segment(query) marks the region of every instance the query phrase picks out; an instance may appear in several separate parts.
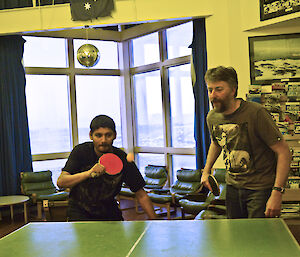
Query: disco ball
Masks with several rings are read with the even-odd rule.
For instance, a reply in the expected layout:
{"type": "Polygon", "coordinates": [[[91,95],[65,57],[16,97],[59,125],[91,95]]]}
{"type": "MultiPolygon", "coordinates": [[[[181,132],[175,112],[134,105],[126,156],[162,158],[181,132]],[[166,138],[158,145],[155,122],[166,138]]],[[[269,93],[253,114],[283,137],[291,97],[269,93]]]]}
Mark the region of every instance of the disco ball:
{"type": "Polygon", "coordinates": [[[98,62],[100,58],[100,54],[99,51],[94,45],[90,44],[84,44],[78,49],[77,54],[77,59],[81,65],[85,66],[86,67],[91,67],[95,66],[98,62]]]}

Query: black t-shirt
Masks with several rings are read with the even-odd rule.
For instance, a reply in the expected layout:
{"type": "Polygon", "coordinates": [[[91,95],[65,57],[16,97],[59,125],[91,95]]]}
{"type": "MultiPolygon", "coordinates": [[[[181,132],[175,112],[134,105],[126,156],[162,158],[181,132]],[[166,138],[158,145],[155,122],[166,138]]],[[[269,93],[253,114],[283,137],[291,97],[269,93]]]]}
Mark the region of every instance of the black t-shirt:
{"type": "MultiPolygon", "coordinates": [[[[84,209],[88,212],[96,214],[102,212],[111,205],[115,205],[115,196],[120,192],[122,184],[124,181],[134,193],[145,186],[145,182],[142,176],[134,162],[129,163],[126,159],[126,153],[119,148],[113,147],[113,153],[117,155],[123,161],[123,169],[118,175],[112,175],[104,174],[98,177],[93,178],[89,178],[83,181],[71,188],[70,197],[70,203],[76,203],[77,206],[84,209]]],[[[63,169],[61,170],[74,174],[79,173],[90,169],[98,162],[98,158],[94,150],[94,146],[92,142],[85,142],[87,143],[80,144],[74,147],[63,169]]]]}

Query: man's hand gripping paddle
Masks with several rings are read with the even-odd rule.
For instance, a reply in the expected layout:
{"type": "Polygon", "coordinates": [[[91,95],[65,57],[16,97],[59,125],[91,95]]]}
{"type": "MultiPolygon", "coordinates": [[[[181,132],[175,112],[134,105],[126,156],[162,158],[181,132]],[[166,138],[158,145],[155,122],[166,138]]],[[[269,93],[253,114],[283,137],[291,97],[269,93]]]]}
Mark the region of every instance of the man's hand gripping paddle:
{"type": "Polygon", "coordinates": [[[209,183],[212,189],[212,191],[213,195],[218,196],[220,195],[220,189],[217,181],[213,175],[209,175],[208,180],[209,183]]]}

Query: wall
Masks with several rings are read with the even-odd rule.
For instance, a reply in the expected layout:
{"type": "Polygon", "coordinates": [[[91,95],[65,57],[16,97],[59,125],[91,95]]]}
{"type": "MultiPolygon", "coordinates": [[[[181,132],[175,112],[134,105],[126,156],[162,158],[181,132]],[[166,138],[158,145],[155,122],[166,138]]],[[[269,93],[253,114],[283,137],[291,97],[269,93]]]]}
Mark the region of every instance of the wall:
{"type": "MultiPolygon", "coordinates": [[[[59,5],[54,7],[50,6],[38,8],[30,8],[14,10],[8,10],[0,11],[0,34],[10,34],[25,31],[38,31],[59,29],[66,28],[78,28],[87,25],[93,25],[102,26],[147,21],[170,20],[187,17],[206,17],[208,68],[219,65],[232,66],[236,68],[239,78],[239,97],[245,98],[250,82],[249,66],[248,37],[253,36],[273,34],[299,33],[300,29],[300,12],[284,16],[261,22],[259,16],[259,0],[184,0],[186,1],[174,0],[170,1],[166,0],[116,0],[116,9],[112,15],[112,17],[104,18],[91,22],[75,22],[71,20],[70,9],[68,4],[59,5]]],[[[224,167],[223,162],[219,159],[216,164],[216,167],[224,167]]]]}

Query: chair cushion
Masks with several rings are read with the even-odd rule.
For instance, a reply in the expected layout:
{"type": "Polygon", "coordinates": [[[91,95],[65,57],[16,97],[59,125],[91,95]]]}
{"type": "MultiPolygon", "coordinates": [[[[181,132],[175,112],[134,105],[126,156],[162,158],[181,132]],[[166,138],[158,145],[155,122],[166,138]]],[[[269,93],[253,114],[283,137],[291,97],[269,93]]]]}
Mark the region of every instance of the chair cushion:
{"type": "Polygon", "coordinates": [[[121,188],[121,190],[119,194],[125,196],[131,197],[135,197],[135,193],[134,193],[128,188],[121,188]]]}
{"type": "Polygon", "coordinates": [[[38,195],[43,194],[51,194],[56,192],[56,189],[53,184],[52,181],[46,181],[48,182],[32,183],[22,183],[22,186],[24,194],[28,195],[32,195],[34,193],[38,195]]]}
{"type": "Polygon", "coordinates": [[[160,203],[162,204],[167,203],[171,203],[172,201],[172,195],[161,195],[152,193],[148,193],[148,195],[150,198],[152,202],[156,203],[160,203]]]}
{"type": "Polygon", "coordinates": [[[167,172],[165,167],[163,166],[159,166],[149,165],[145,167],[145,176],[149,178],[160,179],[158,178],[163,178],[167,179],[167,172]]]}
{"type": "Polygon", "coordinates": [[[181,194],[185,194],[194,192],[198,190],[199,190],[201,185],[200,182],[184,182],[177,180],[172,186],[170,191],[173,193],[181,194]]]}
{"type": "Polygon", "coordinates": [[[181,169],[177,171],[177,178],[179,181],[188,182],[200,182],[201,180],[201,171],[197,169],[198,170],[188,169],[181,169]]]}
{"type": "Polygon", "coordinates": [[[215,169],[213,174],[219,184],[226,183],[225,181],[225,177],[226,171],[225,169],[215,169]]]}
{"type": "Polygon", "coordinates": [[[204,210],[200,212],[195,218],[195,220],[212,219],[227,219],[227,216],[225,215],[221,215],[215,212],[216,211],[208,210],[204,210]]]}
{"type": "Polygon", "coordinates": [[[179,199],[179,204],[183,209],[185,213],[193,214],[196,215],[201,211],[207,208],[209,204],[208,202],[198,202],[190,201],[186,199],[181,199],[180,201],[179,199]]]}
{"type": "Polygon", "coordinates": [[[21,175],[21,182],[24,183],[35,183],[39,182],[52,181],[52,172],[48,170],[47,171],[33,172],[23,172],[21,175]]]}
{"type": "Polygon", "coordinates": [[[32,196],[34,193],[37,197],[40,195],[49,195],[53,194],[57,192],[57,188],[54,185],[52,181],[52,172],[49,170],[45,171],[33,172],[22,172],[21,175],[21,183],[22,191],[25,195],[32,196]]]}
{"type": "Polygon", "coordinates": [[[145,187],[148,188],[162,188],[165,184],[167,180],[167,171],[165,167],[163,166],[157,166],[149,165],[145,167],[145,174],[144,178],[146,185],[145,187]]]}
{"type": "Polygon", "coordinates": [[[37,200],[43,200],[58,201],[62,201],[68,199],[69,193],[67,192],[57,192],[55,193],[49,194],[45,194],[37,195],[37,200]]]}
{"type": "Polygon", "coordinates": [[[145,187],[160,188],[162,188],[164,185],[166,181],[166,178],[154,179],[156,178],[150,178],[144,177],[144,178],[146,185],[145,187]]]}

